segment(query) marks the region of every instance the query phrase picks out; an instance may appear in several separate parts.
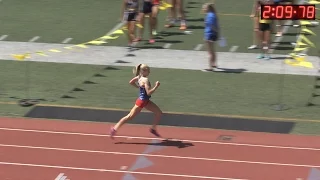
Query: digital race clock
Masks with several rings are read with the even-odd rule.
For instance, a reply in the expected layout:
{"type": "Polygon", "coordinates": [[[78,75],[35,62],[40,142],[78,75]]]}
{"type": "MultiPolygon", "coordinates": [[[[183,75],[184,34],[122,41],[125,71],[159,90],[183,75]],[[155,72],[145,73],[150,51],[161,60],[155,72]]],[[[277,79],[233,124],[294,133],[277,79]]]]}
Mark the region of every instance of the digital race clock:
{"type": "Polygon", "coordinates": [[[315,5],[261,5],[261,19],[276,20],[315,20],[316,16],[316,10],[315,5]]]}

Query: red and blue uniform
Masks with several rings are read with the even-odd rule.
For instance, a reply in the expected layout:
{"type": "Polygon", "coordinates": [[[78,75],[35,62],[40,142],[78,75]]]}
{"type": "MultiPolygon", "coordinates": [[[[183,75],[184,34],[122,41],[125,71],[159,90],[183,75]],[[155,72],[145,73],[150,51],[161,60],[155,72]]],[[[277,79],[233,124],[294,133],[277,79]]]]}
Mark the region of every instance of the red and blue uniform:
{"type": "MultiPolygon", "coordinates": [[[[139,84],[139,96],[136,101],[135,103],[138,107],[143,108],[149,103],[149,99],[152,97],[148,95],[146,91],[145,87],[141,87],[139,84]]],[[[150,87],[150,82],[149,85],[150,87]]]]}

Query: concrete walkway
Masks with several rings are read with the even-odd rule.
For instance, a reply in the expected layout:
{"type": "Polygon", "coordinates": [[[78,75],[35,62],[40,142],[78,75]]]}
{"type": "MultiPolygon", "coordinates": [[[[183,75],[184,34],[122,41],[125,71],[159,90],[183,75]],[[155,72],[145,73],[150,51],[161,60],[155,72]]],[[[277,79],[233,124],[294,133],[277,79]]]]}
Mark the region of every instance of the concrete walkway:
{"type": "MultiPolygon", "coordinates": [[[[165,68],[184,69],[199,70],[207,67],[208,54],[204,51],[171,50],[163,49],[142,49],[130,52],[127,48],[123,47],[103,46],[88,46],[88,48],[83,48],[77,47],[77,50],[69,50],[62,47],[68,46],[64,44],[34,43],[26,42],[18,42],[0,41],[0,59],[9,60],[15,60],[10,54],[21,54],[27,52],[46,51],[47,56],[33,55],[29,60],[34,61],[68,63],[90,64],[101,65],[134,66],[140,63],[145,63],[153,67],[165,68]],[[52,52],[48,52],[49,49],[58,49],[64,51],[58,53],[52,52]]],[[[289,74],[312,75],[316,75],[319,67],[319,58],[310,56],[306,58],[314,65],[314,69],[284,65],[283,60],[285,56],[276,54],[272,56],[278,59],[264,60],[260,60],[256,59],[257,54],[251,53],[241,53],[219,52],[218,55],[218,63],[219,67],[235,71],[239,71],[259,73],[266,73],[277,74],[282,73],[289,74]]]]}

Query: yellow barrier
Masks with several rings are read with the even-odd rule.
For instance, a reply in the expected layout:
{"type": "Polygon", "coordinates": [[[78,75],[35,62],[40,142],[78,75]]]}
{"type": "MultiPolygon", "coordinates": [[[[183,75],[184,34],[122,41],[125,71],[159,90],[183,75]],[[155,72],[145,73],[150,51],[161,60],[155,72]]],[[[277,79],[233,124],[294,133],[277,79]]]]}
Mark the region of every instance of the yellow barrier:
{"type": "MultiPolygon", "coordinates": [[[[307,28],[308,25],[312,25],[313,24],[309,21],[301,20],[303,21],[300,21],[301,28],[301,32],[298,38],[297,39],[296,45],[292,53],[289,54],[290,57],[291,55],[291,59],[286,59],[285,62],[286,64],[294,66],[299,66],[309,68],[314,68],[313,64],[312,63],[307,61],[306,58],[306,56],[300,56],[296,54],[299,52],[305,50],[309,48],[316,48],[316,45],[307,38],[304,34],[308,34],[316,36],[316,35],[314,32],[307,28]]],[[[320,0],[311,0],[307,3],[312,4],[320,4],[320,0]]],[[[319,10],[318,8],[315,9],[319,10]]]]}
{"type": "MultiPolygon", "coordinates": [[[[105,35],[96,39],[83,43],[75,45],[64,47],[65,50],[73,50],[77,48],[88,48],[87,44],[88,45],[101,45],[109,42],[106,41],[109,40],[114,40],[120,37],[120,35],[124,34],[124,31],[128,29],[125,27],[121,27],[113,32],[109,35],[105,35]]],[[[13,58],[14,58],[17,60],[22,61],[28,58],[31,58],[31,55],[34,54],[34,55],[47,56],[47,52],[60,53],[64,51],[61,49],[50,49],[48,50],[42,51],[38,51],[31,53],[27,52],[22,54],[12,54],[13,58]]],[[[172,5],[162,1],[160,5],[160,10],[165,10],[168,8],[172,7],[172,5]]],[[[143,28],[144,27],[140,24],[137,24],[135,25],[139,28],[143,28]]]]}

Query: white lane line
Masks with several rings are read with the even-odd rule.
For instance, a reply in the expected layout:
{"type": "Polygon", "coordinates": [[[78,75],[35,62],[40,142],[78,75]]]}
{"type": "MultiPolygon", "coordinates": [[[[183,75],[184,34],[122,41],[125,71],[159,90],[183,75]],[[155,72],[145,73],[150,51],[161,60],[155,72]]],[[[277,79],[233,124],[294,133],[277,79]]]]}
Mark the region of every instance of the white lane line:
{"type": "MultiPolygon", "coordinates": [[[[301,147],[285,146],[267,145],[255,144],[235,143],[220,142],[206,141],[195,140],[177,139],[169,139],[175,141],[180,141],[196,143],[211,144],[218,144],[223,145],[240,146],[256,147],[269,148],[288,149],[299,150],[320,151],[320,148],[301,147]]],[[[105,134],[97,134],[85,133],[73,132],[53,131],[39,130],[27,129],[7,128],[0,128],[0,130],[9,131],[19,131],[23,132],[42,133],[55,134],[74,135],[84,136],[103,137],[109,137],[109,135],[105,134]]],[[[153,140],[164,140],[160,138],[143,137],[125,136],[115,136],[115,138],[123,138],[128,139],[126,138],[134,139],[153,140]]]]}
{"type": "Polygon", "coordinates": [[[61,42],[64,44],[66,44],[70,42],[73,38],[67,38],[61,42]]]}
{"type": "Polygon", "coordinates": [[[66,180],[67,178],[67,176],[64,176],[59,179],[61,180],[66,180]]]}
{"type": "Polygon", "coordinates": [[[64,177],[64,173],[60,173],[55,179],[56,180],[61,180],[62,177],[64,177]]]}
{"type": "Polygon", "coordinates": [[[94,153],[103,154],[124,155],[138,156],[155,157],[161,158],[178,159],[196,160],[211,161],[225,162],[234,163],[241,163],[252,164],[267,165],[282,166],[297,167],[318,168],[320,167],[320,164],[318,165],[294,164],[283,163],[271,162],[267,162],[251,161],[239,160],[227,159],[209,158],[197,157],[177,156],[169,155],[149,154],[139,153],[121,152],[117,152],[101,151],[95,150],[75,149],[56,148],[52,147],[46,147],[30,146],[20,145],[0,144],[1,147],[22,148],[31,149],[52,150],[55,151],[68,151],[73,152],[94,153]]]}
{"type": "Polygon", "coordinates": [[[229,51],[230,52],[235,52],[238,48],[240,46],[232,46],[229,51]]]}
{"type": "Polygon", "coordinates": [[[0,41],[4,40],[9,36],[7,35],[3,35],[0,37],[0,41]]]}
{"type": "Polygon", "coordinates": [[[173,45],[171,43],[167,43],[165,44],[164,44],[163,48],[168,49],[173,45]]]}
{"type": "Polygon", "coordinates": [[[203,45],[204,44],[199,44],[193,49],[197,51],[198,51],[202,49],[203,45]]]}
{"type": "Polygon", "coordinates": [[[62,169],[74,170],[85,171],[106,172],[121,173],[128,173],[135,174],[148,175],[176,177],[195,178],[202,179],[206,179],[225,180],[248,180],[246,179],[238,179],[234,178],[216,177],[204,176],[186,175],[178,174],[158,173],[145,172],[131,171],[117,170],[105,169],[85,168],[78,167],[62,166],[53,165],[37,164],[18,163],[16,162],[0,162],[1,165],[9,165],[18,166],[37,167],[47,168],[62,169]]]}
{"type": "Polygon", "coordinates": [[[33,42],[37,41],[40,37],[41,36],[37,36],[33,37],[33,38],[29,40],[29,42],[33,42]]]}

